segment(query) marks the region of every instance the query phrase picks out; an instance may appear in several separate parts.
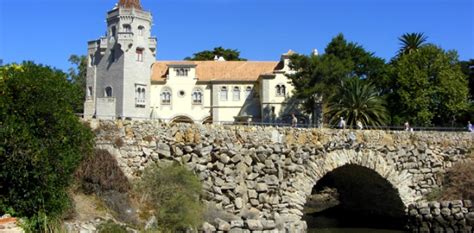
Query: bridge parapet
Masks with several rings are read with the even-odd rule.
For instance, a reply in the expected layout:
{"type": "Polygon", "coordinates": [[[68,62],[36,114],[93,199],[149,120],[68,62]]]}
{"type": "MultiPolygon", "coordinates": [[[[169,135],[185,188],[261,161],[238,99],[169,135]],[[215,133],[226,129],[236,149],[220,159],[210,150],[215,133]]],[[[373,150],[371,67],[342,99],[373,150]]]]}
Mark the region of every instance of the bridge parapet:
{"type": "Polygon", "coordinates": [[[164,163],[175,161],[185,164],[195,171],[203,182],[206,201],[234,215],[237,221],[245,222],[241,227],[252,230],[275,229],[293,232],[304,231],[306,225],[301,220],[306,199],[311,193],[312,187],[326,174],[339,167],[349,164],[359,165],[373,170],[383,177],[398,191],[400,198],[406,206],[424,198],[424,195],[440,185],[441,174],[455,163],[466,159],[473,153],[473,134],[456,132],[410,132],[398,131],[307,129],[206,125],[189,125],[183,124],[169,125],[151,121],[138,122],[106,121],[99,122],[91,121],[91,125],[97,133],[96,144],[98,148],[106,149],[116,157],[119,164],[129,177],[137,177],[147,165],[155,162],[164,163]]]}

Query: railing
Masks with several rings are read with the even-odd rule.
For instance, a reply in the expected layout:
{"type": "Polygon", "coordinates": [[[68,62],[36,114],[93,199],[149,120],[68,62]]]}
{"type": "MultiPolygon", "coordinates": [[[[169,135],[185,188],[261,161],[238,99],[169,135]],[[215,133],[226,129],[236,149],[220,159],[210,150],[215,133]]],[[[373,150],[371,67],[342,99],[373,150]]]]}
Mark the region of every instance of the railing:
{"type": "MultiPolygon", "coordinates": [[[[255,122],[251,121],[247,122],[223,121],[215,121],[212,123],[218,125],[241,126],[248,126],[271,127],[280,127],[291,128],[308,129],[312,129],[321,128],[311,124],[297,124],[295,128],[289,123],[279,123],[259,122],[255,122]]],[[[412,127],[413,130],[409,131],[431,131],[454,132],[468,132],[467,127],[412,127]]],[[[395,131],[408,131],[402,126],[366,126],[361,130],[372,130],[395,131]]],[[[163,122],[170,122],[175,119],[167,118],[161,118],[139,117],[133,117],[134,120],[149,120],[163,122]]],[[[111,116],[105,116],[101,115],[101,117],[107,117],[119,119],[127,119],[127,117],[117,116],[109,115],[111,116]]],[[[340,129],[336,126],[332,125],[321,127],[324,129],[340,129]]],[[[347,127],[343,130],[359,130],[359,129],[347,127]]],[[[83,117],[82,113],[75,114],[79,117],[83,117]]]]}

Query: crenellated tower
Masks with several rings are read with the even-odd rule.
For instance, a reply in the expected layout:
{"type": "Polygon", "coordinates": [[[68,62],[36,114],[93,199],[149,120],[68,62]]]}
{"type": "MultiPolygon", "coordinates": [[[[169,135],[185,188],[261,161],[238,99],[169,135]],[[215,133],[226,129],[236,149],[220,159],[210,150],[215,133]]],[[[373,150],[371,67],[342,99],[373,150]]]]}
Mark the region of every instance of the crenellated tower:
{"type": "Polygon", "coordinates": [[[88,43],[87,96],[85,103],[84,114],[85,118],[97,117],[102,119],[107,118],[138,119],[150,117],[150,110],[151,68],[155,61],[157,40],[151,36],[152,18],[151,13],[143,10],[139,0],[119,0],[118,4],[107,14],[107,31],[105,36],[88,43]]]}

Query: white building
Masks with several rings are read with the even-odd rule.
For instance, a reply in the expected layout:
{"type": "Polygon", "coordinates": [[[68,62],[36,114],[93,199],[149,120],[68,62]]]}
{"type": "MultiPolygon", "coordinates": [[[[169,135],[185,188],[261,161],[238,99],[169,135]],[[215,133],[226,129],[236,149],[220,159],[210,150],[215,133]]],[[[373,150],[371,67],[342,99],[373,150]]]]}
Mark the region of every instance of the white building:
{"type": "Polygon", "coordinates": [[[214,61],[155,61],[157,39],[151,36],[152,17],[150,13],[142,9],[139,0],[120,0],[117,6],[107,13],[107,35],[88,43],[87,97],[84,113],[85,118],[118,119],[160,119],[166,121],[180,121],[200,123],[225,122],[235,121],[274,122],[289,123],[293,112],[297,115],[301,123],[306,121],[307,117],[299,114],[297,101],[291,98],[293,87],[285,74],[290,71],[288,64],[292,50],[282,56],[279,61],[264,62],[256,61],[225,61],[221,58],[214,61]]]}

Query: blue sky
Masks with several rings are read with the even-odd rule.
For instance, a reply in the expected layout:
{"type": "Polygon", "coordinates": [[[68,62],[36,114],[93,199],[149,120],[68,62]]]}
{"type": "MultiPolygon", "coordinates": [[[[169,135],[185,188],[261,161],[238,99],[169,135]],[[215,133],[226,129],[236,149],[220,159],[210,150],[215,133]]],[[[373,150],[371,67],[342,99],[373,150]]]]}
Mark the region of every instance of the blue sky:
{"type": "MultiPolygon", "coordinates": [[[[142,6],[153,13],[154,19],[153,34],[158,37],[157,60],[179,60],[196,52],[218,46],[241,50],[241,56],[251,60],[278,60],[281,54],[290,49],[307,54],[315,48],[322,52],[330,39],[340,32],[344,34],[348,40],[358,43],[378,56],[388,60],[395,54],[399,46],[398,37],[407,32],[424,32],[429,41],[444,48],[457,50],[462,60],[474,58],[474,0],[279,0],[142,0],[142,6]]],[[[87,41],[96,39],[105,33],[105,14],[119,0],[0,0],[0,59],[7,63],[29,60],[49,65],[65,70],[71,66],[67,61],[70,54],[85,54],[87,49],[87,41]]]]}

